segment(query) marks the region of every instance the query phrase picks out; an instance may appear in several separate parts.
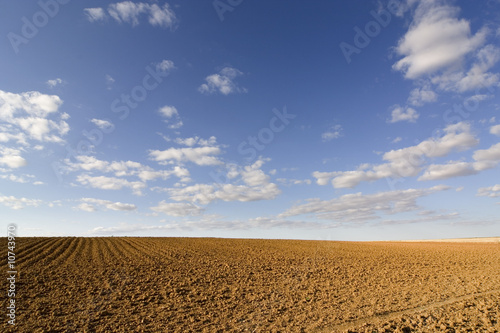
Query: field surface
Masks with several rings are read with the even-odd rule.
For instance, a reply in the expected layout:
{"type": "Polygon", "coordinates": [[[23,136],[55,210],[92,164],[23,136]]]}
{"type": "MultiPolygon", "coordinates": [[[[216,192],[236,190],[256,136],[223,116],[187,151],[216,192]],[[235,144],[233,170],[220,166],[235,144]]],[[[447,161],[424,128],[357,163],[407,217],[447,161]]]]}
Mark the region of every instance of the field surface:
{"type": "MultiPolygon", "coordinates": [[[[2,319],[1,332],[319,332],[500,332],[500,243],[382,242],[365,243],[351,242],[182,238],[115,238],[21,238],[16,240],[16,262],[18,273],[16,284],[16,326],[7,324],[7,265],[4,259],[1,297],[2,319]]],[[[0,245],[7,254],[7,241],[2,239],[0,245]]]]}

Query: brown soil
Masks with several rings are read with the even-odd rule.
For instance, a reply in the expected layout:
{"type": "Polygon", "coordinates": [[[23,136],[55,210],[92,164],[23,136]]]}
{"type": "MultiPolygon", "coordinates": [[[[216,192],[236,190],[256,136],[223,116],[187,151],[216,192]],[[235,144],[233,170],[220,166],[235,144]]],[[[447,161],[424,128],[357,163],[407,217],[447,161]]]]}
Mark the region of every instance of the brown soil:
{"type": "MultiPolygon", "coordinates": [[[[22,238],[16,240],[16,261],[19,273],[16,283],[16,324],[14,328],[7,323],[7,281],[2,277],[1,307],[4,312],[0,331],[7,332],[500,332],[500,243],[424,243],[380,242],[367,243],[315,241],[164,238],[22,238]]],[[[4,238],[0,244],[6,254],[7,244],[4,238]]],[[[2,273],[7,277],[5,260],[2,273]]]]}

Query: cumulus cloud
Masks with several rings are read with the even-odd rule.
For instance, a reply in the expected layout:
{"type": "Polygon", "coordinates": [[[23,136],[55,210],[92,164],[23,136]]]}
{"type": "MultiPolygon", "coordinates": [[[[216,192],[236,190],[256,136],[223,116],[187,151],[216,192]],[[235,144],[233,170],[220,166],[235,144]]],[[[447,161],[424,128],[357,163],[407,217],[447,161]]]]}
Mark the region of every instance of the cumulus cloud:
{"type": "Polygon", "coordinates": [[[177,21],[176,15],[167,2],[161,7],[156,3],[151,4],[139,2],[124,1],[110,4],[107,9],[107,15],[103,8],[85,8],[84,12],[90,22],[102,21],[107,18],[108,13],[117,23],[127,23],[136,26],[139,24],[142,17],[146,17],[149,24],[160,27],[174,29],[176,25],[177,21]]]}
{"type": "Polygon", "coordinates": [[[465,176],[477,174],[478,172],[471,163],[463,162],[451,161],[446,164],[437,165],[435,164],[428,166],[423,175],[417,179],[423,181],[434,180],[442,180],[455,177],[465,176]]]}
{"type": "Polygon", "coordinates": [[[493,198],[500,197],[500,184],[495,185],[490,187],[487,187],[479,188],[477,192],[477,196],[484,196],[493,198]]]}
{"type": "Polygon", "coordinates": [[[162,60],[162,62],[156,64],[155,68],[159,71],[167,72],[173,70],[175,67],[173,61],[169,60],[162,60]]]}
{"type": "Polygon", "coordinates": [[[394,69],[405,72],[405,78],[414,79],[426,74],[432,74],[440,70],[461,64],[465,56],[479,48],[485,42],[486,30],[481,30],[473,35],[471,31],[470,24],[467,20],[458,18],[459,9],[449,5],[444,1],[424,0],[419,1],[411,24],[408,31],[399,42],[396,49],[397,53],[404,57],[392,65],[394,69]]]}
{"type": "Polygon", "coordinates": [[[205,210],[192,203],[169,203],[162,201],[156,206],[151,208],[152,211],[163,213],[170,216],[179,216],[200,215],[205,210]]]}
{"type": "Polygon", "coordinates": [[[76,180],[81,184],[91,186],[89,187],[105,190],[120,190],[124,188],[130,188],[135,195],[142,195],[142,190],[146,187],[145,183],[137,181],[129,181],[125,179],[121,178],[101,176],[92,176],[87,174],[83,174],[77,176],[76,180]]]}
{"type": "MultiPolygon", "coordinates": [[[[445,127],[443,136],[435,138],[431,138],[423,141],[417,145],[396,150],[392,150],[383,154],[383,158],[387,163],[373,165],[371,164],[363,164],[359,166],[357,170],[347,171],[321,172],[315,172],[311,175],[316,178],[319,185],[326,185],[331,178],[332,185],[336,188],[352,188],[364,181],[374,181],[379,179],[388,178],[414,177],[419,174],[425,161],[425,158],[444,157],[454,151],[464,151],[478,144],[479,140],[471,133],[470,124],[463,122],[455,124],[449,125],[445,127]]],[[[484,158],[477,159],[484,164],[489,162],[484,158]]]]}
{"type": "Polygon", "coordinates": [[[176,175],[182,182],[190,181],[189,177],[190,175],[188,170],[179,166],[175,166],[173,169],[167,170],[156,170],[150,167],[134,161],[113,161],[111,162],[100,160],[93,156],[81,155],[75,157],[76,162],[72,162],[66,159],[66,172],[72,172],[80,170],[93,172],[96,171],[106,173],[112,173],[116,177],[127,177],[134,176],[138,178],[143,182],[154,180],[159,178],[164,180],[176,175]]]}
{"type": "Polygon", "coordinates": [[[212,146],[216,145],[216,137],[212,136],[208,139],[202,139],[197,136],[193,137],[183,138],[175,138],[174,142],[180,145],[184,145],[190,147],[197,145],[202,146],[212,146]]]}
{"type": "Polygon", "coordinates": [[[92,121],[91,122],[96,125],[100,129],[108,131],[114,128],[114,124],[110,122],[111,121],[94,118],[90,120],[92,121]]]}
{"type": "Polygon", "coordinates": [[[86,15],[88,20],[91,22],[101,21],[105,19],[106,18],[106,14],[103,8],[86,8],[85,7],[84,12],[86,15]]]}
{"type": "Polygon", "coordinates": [[[228,201],[238,201],[243,202],[263,200],[270,200],[276,198],[281,192],[278,186],[270,181],[270,177],[260,169],[266,160],[260,159],[251,165],[241,167],[233,165],[227,167],[227,172],[224,178],[232,181],[227,183],[197,184],[180,188],[168,188],[163,190],[169,193],[172,200],[203,204],[207,204],[217,200],[228,201]]]}
{"type": "Polygon", "coordinates": [[[0,166],[6,166],[10,168],[17,168],[22,167],[27,165],[27,161],[21,156],[21,151],[16,149],[8,148],[0,146],[0,166]]]}
{"type": "Polygon", "coordinates": [[[419,117],[419,116],[418,112],[414,109],[410,107],[402,107],[398,105],[396,105],[393,109],[391,113],[391,118],[388,122],[393,123],[402,121],[415,122],[419,117]]]}
{"type": "MultiPolygon", "coordinates": [[[[460,76],[454,87],[452,85],[451,89],[455,88],[458,92],[463,92],[479,88],[488,87],[498,84],[499,80],[499,74],[487,72],[500,60],[500,48],[490,44],[481,49],[476,55],[476,60],[472,65],[468,72],[460,76]]],[[[437,80],[437,82],[447,84],[446,80],[437,80]]],[[[445,86],[445,88],[451,88],[446,86],[445,86]]]]}
{"type": "Polygon", "coordinates": [[[393,143],[397,143],[403,140],[402,139],[401,137],[397,137],[395,138],[390,142],[393,143]]]}
{"type": "Polygon", "coordinates": [[[418,83],[423,85],[422,89],[412,91],[408,102],[416,107],[428,101],[435,101],[436,96],[429,88],[430,83],[436,85],[439,89],[447,91],[462,92],[498,85],[500,78],[499,74],[488,71],[500,60],[500,49],[494,44],[485,45],[490,31],[487,27],[483,27],[473,34],[468,20],[459,18],[460,9],[450,5],[449,1],[435,0],[425,0],[421,1],[413,1],[417,6],[414,12],[413,20],[406,34],[399,42],[396,48],[396,52],[403,57],[393,65],[393,68],[404,73],[406,78],[414,80],[419,79],[418,83]]]}
{"type": "Polygon", "coordinates": [[[472,158],[478,162],[488,163],[489,162],[494,163],[498,163],[500,160],[500,143],[498,143],[493,145],[489,148],[488,149],[480,150],[475,151],[472,158]]]}
{"type": "Polygon", "coordinates": [[[161,107],[158,111],[163,118],[166,123],[169,124],[169,128],[174,129],[180,128],[183,124],[178,111],[174,106],[164,105],[166,106],[161,107]]]}
{"type": "Polygon", "coordinates": [[[296,205],[279,215],[279,217],[287,217],[308,214],[313,214],[316,218],[320,219],[344,222],[359,222],[373,220],[380,218],[377,213],[381,212],[387,214],[391,214],[414,211],[421,209],[416,202],[419,198],[435,193],[449,189],[450,187],[440,185],[426,189],[412,189],[382,192],[365,195],[361,193],[347,194],[337,198],[329,200],[309,199],[307,203],[296,205]]]}
{"type": "Polygon", "coordinates": [[[336,139],[342,136],[342,132],[343,130],[341,125],[336,125],[332,127],[327,131],[323,133],[322,134],[322,140],[325,141],[329,141],[333,139],[336,139]]]}
{"type": "MultiPolygon", "coordinates": [[[[34,185],[43,185],[44,183],[40,181],[35,180],[35,176],[31,174],[26,174],[18,175],[11,173],[7,173],[9,174],[0,174],[0,179],[8,180],[13,182],[26,184],[24,183],[31,183],[34,185]]],[[[1,169],[0,168],[0,172],[9,172],[9,170],[1,169]]]]}
{"type": "Polygon", "coordinates": [[[92,212],[97,211],[99,207],[104,210],[123,211],[132,211],[138,208],[133,204],[124,203],[98,199],[92,198],[83,198],[79,200],[82,202],[75,208],[79,210],[87,211],[88,212],[92,212]]]}
{"type": "Polygon", "coordinates": [[[26,92],[18,94],[7,92],[0,90],[0,118],[2,134],[0,141],[8,141],[11,139],[15,139],[20,143],[27,145],[29,140],[33,140],[41,142],[47,142],[64,143],[62,137],[67,134],[70,128],[65,120],[69,117],[66,113],[58,113],[59,108],[62,104],[62,100],[57,95],[48,95],[37,92],[26,92]],[[58,120],[53,118],[59,117],[58,120]]]}
{"type": "Polygon", "coordinates": [[[293,179],[279,178],[275,180],[284,185],[300,185],[304,184],[308,185],[312,184],[312,181],[309,179],[293,179]]]}
{"type": "Polygon", "coordinates": [[[59,78],[55,78],[57,79],[52,79],[47,81],[46,84],[50,87],[48,88],[53,88],[58,85],[63,83],[63,80],[59,78]]]}
{"type": "Polygon", "coordinates": [[[493,145],[490,148],[481,150],[476,150],[473,155],[474,162],[451,161],[446,164],[437,165],[435,164],[428,166],[424,174],[417,180],[441,180],[456,177],[472,175],[476,174],[482,171],[496,167],[500,162],[500,142],[499,144],[493,145]]]}
{"type": "Polygon", "coordinates": [[[166,150],[154,150],[150,151],[149,156],[154,160],[162,164],[169,164],[190,162],[201,166],[214,165],[219,165],[223,163],[215,155],[221,154],[221,149],[218,147],[204,146],[206,147],[184,148],[170,148],[166,150]]]}
{"type": "Polygon", "coordinates": [[[497,136],[500,136],[500,125],[495,125],[490,128],[490,133],[497,136]]]}
{"type": "Polygon", "coordinates": [[[218,92],[224,95],[241,92],[247,92],[247,90],[238,86],[234,81],[234,79],[244,74],[237,69],[230,67],[225,67],[218,73],[210,75],[205,78],[206,83],[204,83],[198,88],[199,92],[208,94],[212,94],[218,92]]]}
{"type": "Polygon", "coordinates": [[[427,87],[423,87],[421,88],[416,88],[412,90],[408,99],[408,103],[409,103],[414,106],[421,106],[425,104],[426,103],[435,102],[437,99],[437,94],[429,88],[427,87]]]}
{"type": "Polygon", "coordinates": [[[38,207],[42,202],[41,200],[33,199],[29,199],[22,197],[23,198],[19,198],[12,196],[0,196],[0,204],[2,204],[7,207],[17,210],[25,208],[27,206],[38,207]]]}

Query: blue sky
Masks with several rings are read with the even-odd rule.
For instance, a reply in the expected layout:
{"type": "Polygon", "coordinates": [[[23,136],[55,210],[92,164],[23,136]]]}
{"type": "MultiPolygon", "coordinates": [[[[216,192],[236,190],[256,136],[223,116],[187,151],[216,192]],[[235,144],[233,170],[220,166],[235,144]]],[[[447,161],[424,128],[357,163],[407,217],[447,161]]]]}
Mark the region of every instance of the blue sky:
{"type": "Polygon", "coordinates": [[[254,1],[168,1],[120,2],[45,0],[4,4],[1,12],[0,105],[0,209],[3,224],[17,223],[20,236],[74,235],[78,236],[125,235],[285,238],[343,240],[377,240],[498,236],[500,228],[500,124],[499,77],[500,1],[483,2],[430,0],[274,2],[254,1]]]}

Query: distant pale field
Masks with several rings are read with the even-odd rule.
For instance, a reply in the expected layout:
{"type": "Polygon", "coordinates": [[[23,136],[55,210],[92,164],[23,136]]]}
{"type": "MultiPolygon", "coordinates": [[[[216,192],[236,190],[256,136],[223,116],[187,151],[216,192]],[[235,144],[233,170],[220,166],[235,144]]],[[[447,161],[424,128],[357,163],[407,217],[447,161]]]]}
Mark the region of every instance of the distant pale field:
{"type": "Polygon", "coordinates": [[[402,240],[400,241],[407,242],[441,242],[470,243],[495,243],[500,242],[500,237],[479,237],[477,238],[464,238],[444,239],[440,239],[418,240],[402,240]]]}

